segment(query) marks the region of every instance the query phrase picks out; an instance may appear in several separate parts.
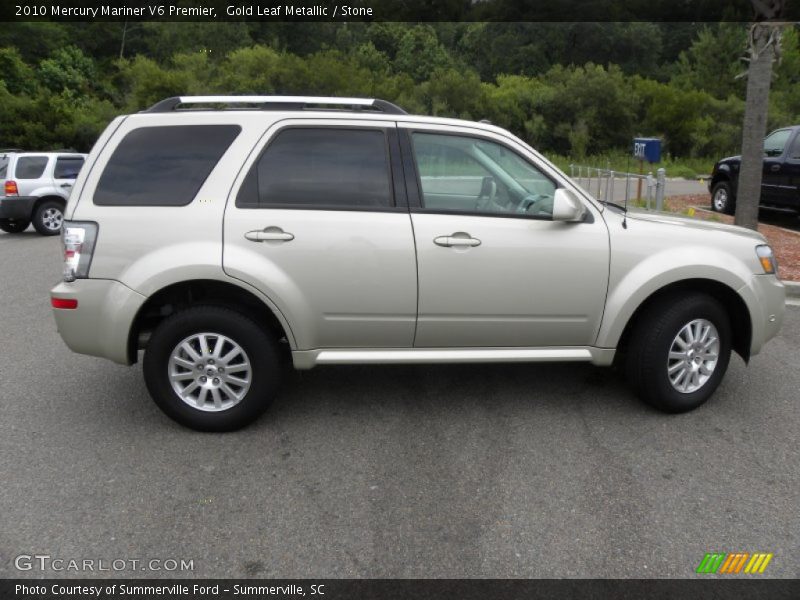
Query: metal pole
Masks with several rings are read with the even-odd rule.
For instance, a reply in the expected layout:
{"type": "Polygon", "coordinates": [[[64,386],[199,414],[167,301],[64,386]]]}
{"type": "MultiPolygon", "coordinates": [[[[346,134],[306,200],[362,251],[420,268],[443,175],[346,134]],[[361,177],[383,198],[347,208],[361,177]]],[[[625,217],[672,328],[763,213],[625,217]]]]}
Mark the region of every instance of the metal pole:
{"type": "Polygon", "coordinates": [[[610,191],[606,199],[613,202],[614,200],[614,178],[615,174],[614,171],[609,171],[609,175],[610,191]]]}
{"type": "Polygon", "coordinates": [[[601,197],[601,176],[599,168],[595,171],[597,171],[597,198],[600,199],[601,197]]]}
{"type": "Polygon", "coordinates": [[[659,168],[657,171],[656,203],[656,211],[663,211],[663,206],[665,194],[665,177],[666,173],[664,168],[659,168]]]}
{"type": "MultiPolygon", "coordinates": [[[[637,201],[641,200],[641,183],[642,179],[641,178],[638,180],[637,189],[637,201]]],[[[639,168],[640,166],[639,173],[641,175],[643,175],[643,160],[639,160],[639,168]]]]}
{"type": "Polygon", "coordinates": [[[627,209],[628,200],[629,202],[630,190],[630,173],[626,172],[625,193],[625,206],[627,209]]]}

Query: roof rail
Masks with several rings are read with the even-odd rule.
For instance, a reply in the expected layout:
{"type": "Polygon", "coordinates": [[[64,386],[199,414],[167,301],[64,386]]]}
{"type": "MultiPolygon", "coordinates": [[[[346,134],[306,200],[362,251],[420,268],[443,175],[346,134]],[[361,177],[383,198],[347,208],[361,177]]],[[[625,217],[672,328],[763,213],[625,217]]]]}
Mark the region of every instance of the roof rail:
{"type": "Polygon", "coordinates": [[[182,96],[168,98],[158,102],[143,112],[150,113],[159,113],[176,111],[181,105],[198,104],[243,104],[256,105],[263,110],[312,110],[324,106],[334,107],[341,110],[381,112],[387,114],[407,114],[405,110],[385,100],[342,97],[287,96],[182,96]]]}

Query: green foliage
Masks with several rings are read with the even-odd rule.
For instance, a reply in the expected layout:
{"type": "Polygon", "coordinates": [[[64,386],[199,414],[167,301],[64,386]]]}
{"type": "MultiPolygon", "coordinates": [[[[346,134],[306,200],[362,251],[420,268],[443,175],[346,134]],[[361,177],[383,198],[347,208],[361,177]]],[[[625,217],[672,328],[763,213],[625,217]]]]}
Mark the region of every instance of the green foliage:
{"type": "Polygon", "coordinates": [[[738,77],[747,71],[747,64],[740,57],[744,57],[747,44],[747,25],[736,23],[722,23],[701,29],[689,49],[681,53],[674,67],[671,81],[678,87],[685,90],[702,90],[718,98],[724,98],[732,95],[743,97],[746,84],[746,77],[738,77]]]}
{"type": "Polygon", "coordinates": [[[85,93],[89,92],[90,83],[95,77],[95,66],[93,60],[83,54],[81,50],[73,45],[55,51],[50,58],[41,61],[37,74],[40,82],[48,91],[55,93],[67,92],[85,93]]]}
{"type": "Polygon", "coordinates": [[[428,25],[418,25],[406,31],[399,41],[395,62],[396,71],[408,74],[418,83],[429,79],[435,70],[447,68],[452,62],[445,48],[440,44],[433,28],[428,25]]]}
{"type": "MultiPolygon", "coordinates": [[[[68,146],[87,151],[108,121],[118,114],[136,112],[168,96],[206,93],[337,95],[379,97],[398,103],[410,112],[471,119],[488,119],[543,151],[583,162],[608,158],[625,163],[633,136],[658,136],[664,140],[665,165],[683,174],[702,174],[718,157],[739,152],[744,105],[743,52],[747,26],[733,23],[714,25],[631,23],[281,23],[264,21],[217,23],[13,23],[0,32],[0,145],[43,149],[68,146]]],[[[782,61],[775,69],[769,127],[800,123],[800,52],[796,27],[784,33],[782,61]]]]}
{"type": "Polygon", "coordinates": [[[24,62],[17,48],[9,48],[0,48],[0,79],[5,85],[6,90],[12,94],[28,94],[34,91],[35,85],[34,70],[24,62]]]}

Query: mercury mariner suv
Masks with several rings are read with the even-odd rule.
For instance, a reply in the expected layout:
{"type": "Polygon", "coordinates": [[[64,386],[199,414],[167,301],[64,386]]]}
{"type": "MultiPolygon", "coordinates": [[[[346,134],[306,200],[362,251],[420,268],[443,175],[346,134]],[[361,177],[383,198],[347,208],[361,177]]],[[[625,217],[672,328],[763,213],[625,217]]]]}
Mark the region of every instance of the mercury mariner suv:
{"type": "Polygon", "coordinates": [[[145,384],[158,406],[174,420],[197,430],[232,431],[256,419],[276,395],[285,357],[298,369],[334,364],[582,361],[623,367],[642,400],[666,412],[688,411],[706,402],[721,381],[733,349],[746,361],[777,333],[783,319],[785,294],[771,249],[760,234],[736,227],[631,211],[594,199],[521,139],[491,124],[411,115],[387,101],[357,98],[208,96],[169,98],[140,113],[116,118],[99,138],[78,177],[67,207],[63,234],[65,279],[50,292],[59,333],[72,350],[128,365],[136,362],[142,350],[145,384]]]}

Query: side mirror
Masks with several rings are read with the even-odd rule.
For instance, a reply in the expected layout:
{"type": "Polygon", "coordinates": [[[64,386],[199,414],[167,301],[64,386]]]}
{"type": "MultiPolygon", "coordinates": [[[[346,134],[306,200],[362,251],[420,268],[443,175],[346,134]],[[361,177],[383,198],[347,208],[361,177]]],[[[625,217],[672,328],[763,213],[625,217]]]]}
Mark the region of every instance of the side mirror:
{"type": "Polygon", "coordinates": [[[552,217],[553,221],[574,222],[578,222],[583,221],[586,213],[586,208],[576,194],[570,190],[563,188],[559,188],[555,190],[553,201],[553,212],[552,217]]]}

